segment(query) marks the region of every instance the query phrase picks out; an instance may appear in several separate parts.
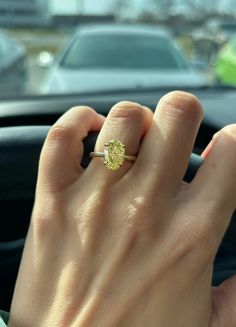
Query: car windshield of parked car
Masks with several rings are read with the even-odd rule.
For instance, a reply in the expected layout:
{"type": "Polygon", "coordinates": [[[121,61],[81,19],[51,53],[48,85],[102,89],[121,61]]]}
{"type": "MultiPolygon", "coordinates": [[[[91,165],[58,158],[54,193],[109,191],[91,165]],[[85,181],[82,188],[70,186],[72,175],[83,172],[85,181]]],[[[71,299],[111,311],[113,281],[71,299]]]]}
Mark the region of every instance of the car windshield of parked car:
{"type": "Polygon", "coordinates": [[[165,88],[172,89],[199,88],[215,87],[236,87],[236,49],[235,45],[236,29],[236,0],[129,0],[6,0],[0,0],[0,98],[8,97],[37,96],[64,94],[76,94],[126,89],[165,88]]]}
{"type": "Polygon", "coordinates": [[[175,51],[168,38],[154,37],[147,35],[131,35],[127,33],[123,35],[110,34],[100,35],[93,35],[77,37],[70,47],[62,60],[61,65],[68,68],[83,69],[149,69],[182,70],[188,68],[187,64],[179,53],[175,51]]]}

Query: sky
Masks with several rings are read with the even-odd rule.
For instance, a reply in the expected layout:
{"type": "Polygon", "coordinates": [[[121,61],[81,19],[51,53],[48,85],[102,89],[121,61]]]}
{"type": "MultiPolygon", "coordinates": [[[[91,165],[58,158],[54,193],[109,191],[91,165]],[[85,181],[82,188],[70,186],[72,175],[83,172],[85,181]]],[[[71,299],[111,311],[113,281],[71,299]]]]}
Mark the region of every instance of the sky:
{"type": "MultiPolygon", "coordinates": [[[[64,13],[79,12],[84,11],[89,14],[103,14],[112,12],[117,2],[117,0],[50,0],[50,7],[53,12],[60,13],[64,13]]],[[[130,10],[139,12],[150,0],[126,0],[126,6],[131,9],[130,10]]]]}
{"type": "MultiPolygon", "coordinates": [[[[65,14],[74,13],[85,12],[89,14],[104,14],[112,12],[115,5],[118,0],[50,0],[50,6],[54,13],[61,13],[65,14]]],[[[232,11],[233,9],[236,13],[236,0],[191,0],[200,4],[204,7],[208,7],[216,8],[220,10],[227,10],[232,11]]],[[[152,0],[126,0],[127,10],[134,15],[137,14],[146,8],[151,8],[152,0]]],[[[174,3],[175,7],[183,7],[183,3],[188,3],[188,0],[176,0],[172,2],[174,3]]],[[[158,2],[158,0],[155,1],[158,2]]]]}

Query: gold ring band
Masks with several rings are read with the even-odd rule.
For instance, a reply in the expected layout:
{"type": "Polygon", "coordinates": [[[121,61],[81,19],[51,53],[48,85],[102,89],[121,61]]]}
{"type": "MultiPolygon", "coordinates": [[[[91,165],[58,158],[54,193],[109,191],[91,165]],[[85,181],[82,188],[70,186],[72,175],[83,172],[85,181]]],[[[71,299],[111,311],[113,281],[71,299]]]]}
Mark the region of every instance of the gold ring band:
{"type": "Polygon", "coordinates": [[[90,153],[90,157],[97,157],[104,158],[104,164],[108,169],[112,170],[116,170],[120,167],[121,167],[124,161],[126,160],[134,162],[136,160],[136,156],[128,155],[125,154],[125,145],[121,142],[116,140],[112,140],[106,143],[105,142],[105,147],[104,152],[97,152],[95,151],[90,153]]]}

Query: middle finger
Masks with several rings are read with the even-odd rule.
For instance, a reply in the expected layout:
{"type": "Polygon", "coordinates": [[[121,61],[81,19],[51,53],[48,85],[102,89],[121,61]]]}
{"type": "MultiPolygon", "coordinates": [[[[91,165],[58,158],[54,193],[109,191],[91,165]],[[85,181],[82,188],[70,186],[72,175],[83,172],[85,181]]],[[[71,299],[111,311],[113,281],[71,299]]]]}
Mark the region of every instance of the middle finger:
{"type": "Polygon", "coordinates": [[[182,182],[183,177],[187,167],[196,136],[203,114],[201,106],[198,100],[193,95],[183,92],[175,91],[164,96],[159,102],[153,117],[153,122],[142,143],[136,163],[130,173],[134,177],[137,185],[137,177],[140,176],[140,182],[143,186],[144,179],[149,188],[157,189],[157,186],[164,190],[172,192],[178,190],[182,182]]]}

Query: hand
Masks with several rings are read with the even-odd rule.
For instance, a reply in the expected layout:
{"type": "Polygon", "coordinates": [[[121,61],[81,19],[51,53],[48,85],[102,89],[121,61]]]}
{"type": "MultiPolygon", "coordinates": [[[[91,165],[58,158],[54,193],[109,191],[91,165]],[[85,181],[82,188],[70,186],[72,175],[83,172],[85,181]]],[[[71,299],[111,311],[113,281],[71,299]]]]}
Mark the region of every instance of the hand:
{"type": "Polygon", "coordinates": [[[114,106],[106,120],[89,108],[74,108],[61,117],[49,133],[41,154],[35,204],[11,309],[9,326],[27,326],[132,327],[154,326],[171,327],[223,327],[236,325],[236,278],[229,280],[213,290],[211,284],[214,257],[227,227],[236,204],[236,126],[228,126],[219,133],[207,151],[207,156],[195,179],[189,185],[182,181],[202,116],[202,109],[197,99],[192,95],[180,92],[173,92],[162,98],[154,115],[146,108],[134,103],[122,102],[114,106]],[[83,170],[79,165],[83,152],[82,140],[90,130],[100,130],[95,151],[103,151],[105,142],[114,139],[122,141],[126,146],[127,155],[138,155],[135,164],[128,161],[117,171],[110,171],[104,166],[102,158],[94,158],[87,169],[83,170]]]}

